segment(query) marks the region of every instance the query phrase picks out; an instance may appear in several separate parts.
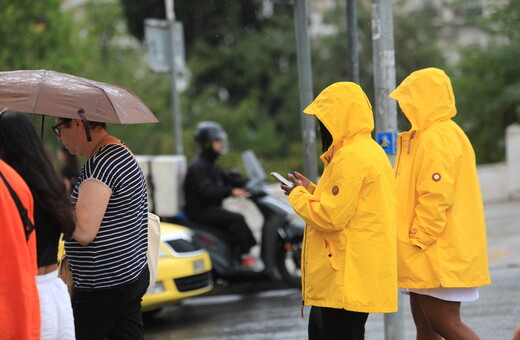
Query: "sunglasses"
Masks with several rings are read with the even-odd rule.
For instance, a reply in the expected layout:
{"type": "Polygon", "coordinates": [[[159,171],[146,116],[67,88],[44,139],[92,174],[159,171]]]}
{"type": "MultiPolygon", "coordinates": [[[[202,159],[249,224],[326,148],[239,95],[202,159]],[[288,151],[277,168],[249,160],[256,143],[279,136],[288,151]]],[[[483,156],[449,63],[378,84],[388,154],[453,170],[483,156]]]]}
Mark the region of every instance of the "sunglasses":
{"type": "Polygon", "coordinates": [[[53,126],[51,126],[52,131],[54,132],[57,137],[61,137],[61,130],[60,126],[66,123],[66,121],[63,121],[53,126]]]}

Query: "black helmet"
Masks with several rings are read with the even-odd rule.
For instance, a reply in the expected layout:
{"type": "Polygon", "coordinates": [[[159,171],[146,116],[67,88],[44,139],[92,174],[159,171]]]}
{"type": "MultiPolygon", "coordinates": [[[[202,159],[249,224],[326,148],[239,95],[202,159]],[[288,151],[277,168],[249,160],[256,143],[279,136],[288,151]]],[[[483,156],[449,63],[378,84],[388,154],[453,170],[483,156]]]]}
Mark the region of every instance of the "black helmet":
{"type": "Polygon", "coordinates": [[[195,135],[195,140],[199,145],[201,149],[207,149],[211,148],[212,142],[218,140],[224,142],[224,146],[227,146],[227,134],[219,124],[215,122],[211,121],[203,121],[198,123],[196,128],[195,135]]]}

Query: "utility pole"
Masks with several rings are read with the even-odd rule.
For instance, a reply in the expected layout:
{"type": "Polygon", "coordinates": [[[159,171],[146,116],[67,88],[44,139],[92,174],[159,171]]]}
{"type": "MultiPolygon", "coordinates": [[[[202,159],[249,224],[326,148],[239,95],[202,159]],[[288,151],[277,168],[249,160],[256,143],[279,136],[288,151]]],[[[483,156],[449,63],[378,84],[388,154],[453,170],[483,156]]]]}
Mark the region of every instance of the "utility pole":
{"type": "Polygon", "coordinates": [[[277,3],[293,5],[294,12],[295,28],[297,51],[297,58],[299,93],[300,113],[302,140],[304,151],[304,172],[305,176],[315,182],[318,180],[317,166],[316,141],[316,131],[314,118],[302,112],[307,106],[311,104],[314,98],[313,95],[312,72],[310,48],[308,33],[308,21],[306,5],[306,0],[269,0],[273,3],[277,3]]]}
{"type": "MultiPolygon", "coordinates": [[[[376,140],[383,148],[386,152],[391,162],[394,163],[396,150],[397,138],[397,111],[395,101],[387,96],[396,88],[394,38],[393,27],[392,7],[391,0],[372,0],[372,28],[375,100],[376,136],[376,140]]],[[[394,313],[388,313],[384,315],[385,340],[399,340],[404,339],[403,298],[399,293],[398,298],[398,312],[394,313]]]]}
{"type": "Polygon", "coordinates": [[[165,4],[167,20],[169,24],[170,45],[171,51],[170,55],[172,59],[170,67],[171,77],[171,86],[172,108],[172,124],[175,143],[175,153],[180,155],[183,154],[182,129],[180,102],[176,81],[176,75],[175,55],[174,51],[175,47],[173,42],[175,33],[175,22],[174,5],[173,0],[165,0],[165,4]]]}
{"type": "Polygon", "coordinates": [[[348,54],[348,67],[349,75],[348,79],[353,82],[359,84],[360,82],[359,61],[357,33],[357,23],[356,4],[356,0],[347,0],[347,32],[348,54]]]}
{"type": "Polygon", "coordinates": [[[316,143],[316,136],[315,119],[302,111],[314,100],[313,94],[312,73],[310,47],[308,33],[308,21],[306,5],[306,0],[294,0],[294,10],[297,50],[297,60],[299,80],[299,96],[301,115],[301,129],[304,148],[304,167],[305,175],[314,182],[318,180],[317,166],[316,143]]]}

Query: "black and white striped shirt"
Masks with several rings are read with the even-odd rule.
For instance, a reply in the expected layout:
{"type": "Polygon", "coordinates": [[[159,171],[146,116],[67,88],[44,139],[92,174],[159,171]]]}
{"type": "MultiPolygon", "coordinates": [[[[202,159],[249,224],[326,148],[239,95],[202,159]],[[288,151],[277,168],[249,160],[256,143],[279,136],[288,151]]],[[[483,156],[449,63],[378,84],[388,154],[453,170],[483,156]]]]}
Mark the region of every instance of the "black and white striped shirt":
{"type": "Polygon", "coordinates": [[[101,147],[97,153],[86,162],[82,169],[77,183],[71,195],[73,203],[77,202],[78,196],[78,189],[85,180],[96,180],[106,185],[112,192],[108,205],[99,230],[94,240],[86,246],[82,246],[73,239],[66,241],[65,247],[72,271],[75,288],[87,290],[104,289],[119,286],[135,281],[144,267],[147,263],[146,253],[147,249],[147,195],[145,179],[139,166],[132,154],[123,146],[115,144],[108,144],[101,147]]]}

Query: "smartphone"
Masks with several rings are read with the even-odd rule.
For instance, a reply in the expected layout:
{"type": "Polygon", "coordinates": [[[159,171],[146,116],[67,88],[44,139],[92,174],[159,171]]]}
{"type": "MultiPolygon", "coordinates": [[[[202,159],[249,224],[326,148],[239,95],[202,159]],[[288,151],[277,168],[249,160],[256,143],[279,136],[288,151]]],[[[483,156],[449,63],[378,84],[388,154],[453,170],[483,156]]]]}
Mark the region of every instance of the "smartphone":
{"type": "Polygon", "coordinates": [[[271,172],[270,175],[271,175],[277,180],[281,183],[291,187],[293,184],[287,179],[278,173],[276,172],[271,172]]]}

